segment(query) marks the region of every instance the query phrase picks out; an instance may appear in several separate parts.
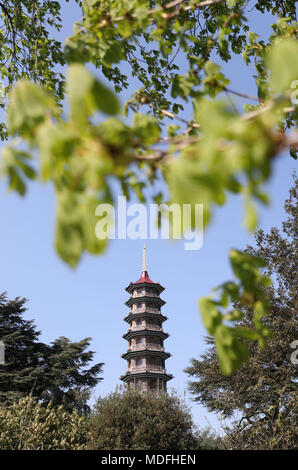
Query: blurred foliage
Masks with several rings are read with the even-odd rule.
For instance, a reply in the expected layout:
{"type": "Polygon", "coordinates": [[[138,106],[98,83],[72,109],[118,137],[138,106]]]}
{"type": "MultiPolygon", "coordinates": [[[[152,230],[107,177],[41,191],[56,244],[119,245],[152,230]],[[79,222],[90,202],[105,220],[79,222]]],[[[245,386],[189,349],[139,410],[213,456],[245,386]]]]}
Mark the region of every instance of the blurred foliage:
{"type": "Polygon", "coordinates": [[[199,303],[203,322],[209,334],[215,338],[215,342],[220,365],[223,373],[228,376],[235,370],[239,368],[242,362],[247,360],[249,356],[249,348],[241,339],[245,339],[257,341],[260,347],[263,347],[266,339],[270,336],[270,330],[262,323],[262,319],[269,313],[271,305],[265,290],[271,283],[270,278],[261,274],[259,268],[263,268],[267,265],[263,258],[240,252],[236,250],[231,250],[230,255],[230,260],[235,276],[239,279],[238,283],[231,281],[224,284],[217,289],[220,293],[219,299],[215,300],[211,297],[201,298],[199,303]],[[235,308],[227,313],[222,313],[222,309],[226,309],[232,304],[238,302],[242,305],[252,309],[253,313],[252,324],[249,328],[236,326],[232,327],[226,325],[233,323],[239,324],[243,314],[239,308],[235,308]]]}
{"type": "MultiPolygon", "coordinates": [[[[253,7],[261,15],[273,14],[277,19],[268,38],[261,38],[251,30],[246,16],[248,3],[243,0],[170,1],[140,0],[86,0],[82,2],[83,18],[74,24],[74,34],[66,40],[64,56],[55,42],[56,57],[51,57],[46,36],[47,8],[59,15],[59,2],[44,2],[44,9],[37,16],[42,35],[36,40],[33,27],[30,45],[35,42],[34,63],[24,76],[15,74],[12,78],[34,78],[17,83],[9,95],[7,118],[10,141],[3,151],[1,169],[10,189],[24,196],[28,180],[41,180],[53,183],[57,197],[56,245],[59,255],[71,266],[75,266],[85,251],[94,254],[103,253],[108,240],[97,238],[95,232],[96,219],[95,210],[99,203],[115,203],[115,181],[128,198],[133,192],[141,202],[146,202],[149,191],[154,201],[184,204],[203,203],[205,227],[211,220],[216,206],[222,206],[231,192],[244,198],[244,224],[251,232],[257,228],[256,201],[268,205],[269,198],[264,188],[272,173],[274,159],[286,148],[295,159],[298,142],[297,132],[293,129],[297,124],[297,100],[293,100],[293,84],[297,78],[298,31],[295,2],[257,1],[253,7]],[[229,88],[230,79],[213,60],[229,62],[233,56],[241,54],[245,64],[254,63],[257,96],[252,97],[229,88]],[[53,74],[53,66],[64,61],[69,64],[66,85],[68,105],[63,111],[59,99],[64,95],[53,74]],[[115,93],[127,88],[131,77],[137,78],[141,85],[122,107],[115,93]],[[107,88],[89,69],[91,64],[98,69],[114,89],[107,88]],[[193,115],[185,120],[183,112],[185,101],[193,105],[193,115]],[[242,112],[233,101],[233,96],[240,96],[247,101],[242,112]],[[156,184],[169,190],[169,199],[156,190],[156,184]],[[47,59],[39,65],[39,54],[45,54],[47,59]],[[218,99],[218,93],[226,93],[228,100],[218,99]],[[166,133],[165,122],[171,120],[166,133]]],[[[262,284],[269,282],[257,273],[263,262],[233,250],[230,258],[238,281],[239,296],[248,296],[255,310],[255,327],[250,338],[262,342],[269,333],[261,326],[261,319],[271,308],[260,296],[262,284]]],[[[243,337],[244,331],[231,336],[231,329],[216,327],[220,362],[227,375],[249,355],[247,349],[236,336],[243,337]]],[[[235,300],[235,285],[225,284],[222,289],[221,307],[225,308],[227,301],[235,300]]],[[[19,11],[6,13],[2,5],[2,11],[8,29],[12,23],[18,26],[19,11]]],[[[211,301],[201,301],[209,334],[208,311],[214,308],[211,301]]],[[[17,2],[33,12],[40,10],[39,2],[17,2]]],[[[181,230],[185,233],[196,224],[181,219],[181,230]]],[[[60,18],[51,25],[59,29],[60,18]]],[[[17,59],[22,52],[15,50],[17,59]]]]}

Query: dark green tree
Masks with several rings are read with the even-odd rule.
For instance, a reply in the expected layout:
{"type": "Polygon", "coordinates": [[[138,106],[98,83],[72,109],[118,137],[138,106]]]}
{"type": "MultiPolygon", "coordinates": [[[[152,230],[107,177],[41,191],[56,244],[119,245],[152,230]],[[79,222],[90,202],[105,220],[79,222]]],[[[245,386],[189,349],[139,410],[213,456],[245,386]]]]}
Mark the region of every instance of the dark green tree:
{"type": "Polygon", "coordinates": [[[123,450],[127,449],[134,450],[138,449],[151,450],[160,449],[167,450],[194,449],[196,445],[196,440],[193,434],[193,425],[191,416],[187,407],[177,396],[165,394],[157,395],[151,392],[141,393],[136,391],[122,392],[117,391],[104,398],[99,398],[93,410],[90,420],[90,434],[89,449],[123,450]]]}
{"type": "Polygon", "coordinates": [[[102,371],[102,362],[89,367],[95,353],[88,349],[90,342],[90,338],[86,338],[78,342],[72,342],[68,339],[63,337],[57,339],[49,345],[39,341],[40,331],[37,331],[33,321],[24,319],[23,315],[26,310],[26,299],[18,298],[14,300],[7,300],[6,294],[0,294],[0,337],[5,346],[5,364],[0,365],[0,404],[7,406],[30,394],[46,404],[51,401],[54,405],[62,405],[68,410],[75,410],[86,413],[90,410],[87,403],[92,388],[102,379],[98,376],[102,371]]]}
{"type": "MultiPolygon", "coordinates": [[[[265,271],[275,282],[266,290],[271,302],[271,310],[265,321],[266,326],[271,330],[272,335],[266,348],[260,349],[256,344],[252,350],[250,359],[236,372],[229,377],[224,377],[220,371],[213,339],[207,338],[208,350],[198,359],[192,359],[191,364],[186,370],[191,379],[189,389],[193,396],[194,400],[206,406],[211,411],[215,411],[226,417],[237,417],[232,426],[226,428],[227,434],[225,444],[228,448],[251,449],[284,449],[297,447],[297,421],[297,367],[293,346],[298,337],[297,306],[297,261],[298,257],[297,234],[297,214],[298,178],[294,176],[294,185],[285,204],[285,209],[288,216],[281,231],[274,227],[267,234],[261,229],[256,234],[254,247],[248,246],[247,253],[260,256],[267,260],[268,265],[265,271]]],[[[252,313],[243,300],[242,304],[237,305],[243,316],[238,325],[249,329],[253,329],[252,313]]]]}
{"type": "Polygon", "coordinates": [[[221,445],[221,438],[216,432],[211,429],[211,427],[207,427],[202,429],[197,429],[195,433],[195,438],[197,442],[197,444],[196,448],[199,450],[217,450],[222,448],[221,445]]]}

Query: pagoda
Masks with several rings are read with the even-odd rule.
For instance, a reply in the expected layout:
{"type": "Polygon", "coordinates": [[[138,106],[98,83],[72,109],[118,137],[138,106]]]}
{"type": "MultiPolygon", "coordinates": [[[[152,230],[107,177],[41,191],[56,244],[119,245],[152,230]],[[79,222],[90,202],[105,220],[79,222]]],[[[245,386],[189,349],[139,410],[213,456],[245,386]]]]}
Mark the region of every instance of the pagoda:
{"type": "Polygon", "coordinates": [[[125,354],[121,355],[123,359],[127,360],[127,372],[119,378],[125,382],[130,389],[138,389],[144,391],[166,392],[167,386],[167,382],[174,377],[166,372],[165,361],[172,355],[164,350],[164,340],[170,335],[163,331],[162,324],[168,318],[161,313],[161,307],[166,303],[160,297],[161,292],[165,290],[159,283],[155,283],[149,278],[146,261],[146,248],[144,245],[143,252],[143,262],[142,273],[140,279],[134,283],[130,283],[126,290],[130,295],[129,300],[125,303],[130,309],[129,313],[124,319],[129,325],[128,332],[122,336],[128,341],[128,348],[125,354]]]}

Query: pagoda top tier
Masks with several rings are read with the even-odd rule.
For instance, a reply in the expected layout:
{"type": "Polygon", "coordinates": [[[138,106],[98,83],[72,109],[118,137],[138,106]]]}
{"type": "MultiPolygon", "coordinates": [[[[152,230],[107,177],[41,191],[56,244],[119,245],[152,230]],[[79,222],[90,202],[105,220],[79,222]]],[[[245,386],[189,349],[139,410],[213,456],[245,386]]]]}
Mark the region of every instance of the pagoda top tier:
{"type": "Polygon", "coordinates": [[[147,268],[146,253],[146,247],[144,244],[143,253],[143,258],[142,273],[140,278],[136,281],[132,283],[132,281],[126,289],[126,291],[131,292],[135,287],[136,286],[144,285],[149,283],[151,286],[156,288],[159,292],[160,294],[164,289],[165,288],[159,284],[161,283],[156,283],[150,279],[147,268]]]}

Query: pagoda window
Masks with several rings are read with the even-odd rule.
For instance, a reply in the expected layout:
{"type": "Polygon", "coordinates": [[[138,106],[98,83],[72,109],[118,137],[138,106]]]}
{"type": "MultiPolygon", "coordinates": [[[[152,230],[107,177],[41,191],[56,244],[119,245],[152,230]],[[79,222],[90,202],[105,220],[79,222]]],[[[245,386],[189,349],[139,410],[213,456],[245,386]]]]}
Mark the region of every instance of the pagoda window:
{"type": "Polygon", "coordinates": [[[138,288],[134,290],[133,293],[133,297],[135,297],[141,295],[143,293],[143,289],[142,288],[138,288]]]}
{"type": "Polygon", "coordinates": [[[154,308],[152,309],[156,310],[156,307],[154,303],[149,302],[148,304],[147,302],[147,306],[150,308],[154,308]]]}
{"type": "Polygon", "coordinates": [[[160,326],[159,323],[151,319],[149,320],[148,321],[148,326],[152,328],[153,329],[159,329],[160,326]]]}
{"type": "Polygon", "coordinates": [[[151,288],[147,288],[146,291],[147,294],[155,295],[156,293],[156,291],[155,290],[151,288]]]}
{"type": "Polygon", "coordinates": [[[156,389],[156,380],[152,379],[151,378],[149,382],[148,386],[149,384],[149,389],[152,390],[156,389]]]}
{"type": "Polygon", "coordinates": [[[141,366],[143,362],[142,358],[138,358],[137,360],[136,358],[136,366],[141,366]]]}

